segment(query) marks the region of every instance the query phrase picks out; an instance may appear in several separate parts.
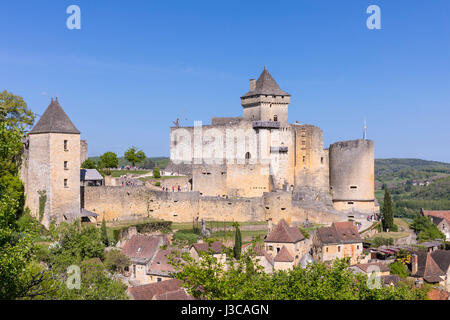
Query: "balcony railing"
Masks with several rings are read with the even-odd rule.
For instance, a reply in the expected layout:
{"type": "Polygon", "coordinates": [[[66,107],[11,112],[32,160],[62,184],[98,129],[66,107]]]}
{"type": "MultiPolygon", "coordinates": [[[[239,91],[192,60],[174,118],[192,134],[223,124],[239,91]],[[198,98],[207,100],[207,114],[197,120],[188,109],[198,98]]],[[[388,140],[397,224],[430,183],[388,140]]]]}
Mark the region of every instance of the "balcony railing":
{"type": "Polygon", "coordinates": [[[280,127],[280,122],[276,121],[253,121],[252,123],[253,129],[279,129],[280,127]]]}
{"type": "Polygon", "coordinates": [[[282,146],[278,147],[271,147],[270,150],[271,153],[287,153],[288,151],[288,147],[286,146],[282,146]]]}

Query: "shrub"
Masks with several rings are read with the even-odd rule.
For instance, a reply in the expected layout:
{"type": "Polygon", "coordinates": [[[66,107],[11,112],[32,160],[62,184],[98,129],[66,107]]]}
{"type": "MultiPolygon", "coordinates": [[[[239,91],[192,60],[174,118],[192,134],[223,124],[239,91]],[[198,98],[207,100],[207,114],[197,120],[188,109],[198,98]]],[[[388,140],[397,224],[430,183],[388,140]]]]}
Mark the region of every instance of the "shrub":
{"type": "Polygon", "coordinates": [[[153,177],[157,179],[161,178],[160,171],[161,170],[157,167],[156,166],[153,170],[153,177]]]}
{"type": "Polygon", "coordinates": [[[375,237],[372,242],[372,246],[377,247],[385,245],[393,245],[394,243],[394,242],[393,238],[387,238],[379,237],[375,237]]]}
{"type": "Polygon", "coordinates": [[[396,261],[389,265],[389,267],[391,274],[395,274],[401,277],[401,278],[405,278],[408,276],[408,272],[405,266],[405,265],[398,261],[396,261]]]}

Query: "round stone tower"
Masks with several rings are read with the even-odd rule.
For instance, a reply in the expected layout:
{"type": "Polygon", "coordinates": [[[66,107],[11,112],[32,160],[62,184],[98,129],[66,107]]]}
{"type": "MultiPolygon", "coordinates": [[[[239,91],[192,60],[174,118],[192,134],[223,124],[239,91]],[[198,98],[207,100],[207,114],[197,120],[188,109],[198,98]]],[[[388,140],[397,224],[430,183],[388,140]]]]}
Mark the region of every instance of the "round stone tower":
{"type": "Polygon", "coordinates": [[[330,145],[329,151],[330,181],[330,190],[333,200],[333,204],[336,210],[343,212],[349,212],[372,213],[375,211],[374,202],[374,143],[370,140],[359,139],[350,141],[338,142],[330,145]]]}

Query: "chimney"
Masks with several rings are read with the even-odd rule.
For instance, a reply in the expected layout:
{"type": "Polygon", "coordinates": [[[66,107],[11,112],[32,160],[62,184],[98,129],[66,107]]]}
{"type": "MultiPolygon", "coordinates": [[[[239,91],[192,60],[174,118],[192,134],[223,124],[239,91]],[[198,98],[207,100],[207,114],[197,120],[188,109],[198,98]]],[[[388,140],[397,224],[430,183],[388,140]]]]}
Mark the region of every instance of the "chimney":
{"type": "Polygon", "coordinates": [[[250,91],[255,91],[256,89],[256,80],[254,79],[250,79],[249,82],[249,87],[250,91]]]}
{"type": "Polygon", "coordinates": [[[412,275],[413,275],[417,274],[418,270],[418,256],[416,254],[412,254],[411,257],[411,271],[412,275]]]}
{"type": "Polygon", "coordinates": [[[273,227],[273,225],[272,218],[269,218],[268,221],[268,233],[270,233],[272,231],[273,227]]]}

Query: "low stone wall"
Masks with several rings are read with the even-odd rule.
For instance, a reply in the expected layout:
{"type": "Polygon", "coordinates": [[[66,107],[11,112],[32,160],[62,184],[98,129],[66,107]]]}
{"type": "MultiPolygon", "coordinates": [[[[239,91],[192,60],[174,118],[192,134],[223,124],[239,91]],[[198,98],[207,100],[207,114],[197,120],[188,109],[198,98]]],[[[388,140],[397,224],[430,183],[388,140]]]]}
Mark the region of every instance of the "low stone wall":
{"type": "Polygon", "coordinates": [[[217,197],[211,197],[201,196],[199,192],[170,192],[150,190],[144,186],[134,187],[84,187],[84,203],[85,209],[98,213],[100,221],[104,216],[106,221],[112,221],[129,220],[149,217],[177,222],[191,222],[195,218],[220,221],[262,221],[272,217],[274,223],[283,218],[289,222],[302,222],[307,219],[312,222],[328,224],[334,221],[345,221],[346,217],[330,212],[304,208],[292,201],[292,194],[288,192],[280,193],[265,193],[263,197],[228,199],[217,197]]]}

